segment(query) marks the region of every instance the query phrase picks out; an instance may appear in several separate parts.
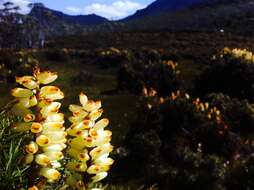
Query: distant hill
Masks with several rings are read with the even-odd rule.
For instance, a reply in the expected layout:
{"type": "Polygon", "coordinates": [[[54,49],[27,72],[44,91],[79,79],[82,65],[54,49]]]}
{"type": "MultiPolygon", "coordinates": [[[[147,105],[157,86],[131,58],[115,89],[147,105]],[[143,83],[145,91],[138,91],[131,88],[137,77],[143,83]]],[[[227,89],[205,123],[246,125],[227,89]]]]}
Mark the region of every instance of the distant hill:
{"type": "Polygon", "coordinates": [[[103,17],[94,14],[88,15],[81,15],[73,16],[62,13],[63,12],[53,10],[46,7],[43,4],[39,3],[35,3],[34,5],[33,3],[33,7],[29,15],[34,17],[40,20],[43,19],[49,18],[49,16],[55,17],[55,19],[58,19],[62,21],[63,22],[71,24],[90,25],[94,25],[103,23],[107,21],[107,19],[103,17]]]}
{"type": "Polygon", "coordinates": [[[193,5],[198,4],[209,0],[156,0],[145,8],[137,11],[136,13],[124,19],[125,20],[137,19],[144,16],[149,16],[160,13],[166,12],[170,12],[185,8],[189,7],[193,5]]]}
{"type": "Polygon", "coordinates": [[[198,6],[212,6],[220,4],[228,4],[238,2],[243,2],[247,0],[156,0],[145,8],[137,11],[135,14],[129,16],[122,20],[127,20],[138,19],[145,16],[153,16],[157,14],[166,13],[170,13],[186,9],[198,6]]]}
{"type": "Polygon", "coordinates": [[[34,3],[36,4],[32,4],[32,8],[30,14],[29,12],[29,16],[36,20],[37,22],[46,33],[50,35],[59,35],[72,34],[76,32],[79,32],[84,31],[90,27],[94,26],[108,22],[109,21],[105,18],[94,14],[88,15],[81,15],[73,16],[62,13],[63,12],[53,10],[46,7],[41,3],[34,3]]]}
{"type": "Polygon", "coordinates": [[[206,31],[229,32],[240,33],[250,35],[254,35],[254,0],[156,0],[145,8],[136,12],[136,13],[118,21],[109,21],[105,18],[94,14],[90,15],[85,15],[71,16],[58,11],[52,10],[39,3],[34,4],[29,16],[36,20],[41,29],[49,36],[57,36],[78,34],[97,33],[131,31],[206,31]]]}
{"type": "Polygon", "coordinates": [[[210,31],[228,31],[246,33],[250,33],[254,34],[254,0],[157,0],[146,8],[142,10],[138,11],[133,15],[128,17],[121,21],[124,25],[127,30],[168,30],[181,31],[185,30],[210,31]]]}

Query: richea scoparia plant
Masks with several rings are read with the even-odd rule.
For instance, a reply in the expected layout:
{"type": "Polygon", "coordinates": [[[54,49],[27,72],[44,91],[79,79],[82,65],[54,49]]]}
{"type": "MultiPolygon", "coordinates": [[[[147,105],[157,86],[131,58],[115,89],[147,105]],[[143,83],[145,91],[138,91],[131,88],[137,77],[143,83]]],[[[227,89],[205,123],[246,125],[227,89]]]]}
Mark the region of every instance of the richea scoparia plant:
{"type": "Polygon", "coordinates": [[[23,159],[23,163],[29,166],[28,183],[27,187],[23,187],[31,190],[44,189],[46,185],[52,185],[64,181],[63,186],[59,189],[100,190],[96,186],[96,182],[100,181],[106,177],[110,168],[114,161],[108,157],[110,152],[114,149],[110,143],[112,132],[103,129],[109,125],[109,120],[105,118],[98,121],[104,111],[101,108],[101,101],[88,100],[87,96],[83,93],[79,94],[80,105],[70,105],[69,110],[73,113],[69,120],[72,126],[68,127],[64,127],[65,118],[64,114],[58,112],[62,104],[58,101],[64,98],[64,93],[56,86],[50,86],[49,84],[55,81],[58,77],[57,73],[49,71],[41,71],[37,66],[33,72],[33,76],[16,77],[16,82],[23,87],[19,87],[12,89],[11,93],[15,98],[14,105],[11,112],[22,117],[22,121],[12,124],[13,131],[27,133],[32,136],[32,141],[24,146],[25,155],[23,159]]]}

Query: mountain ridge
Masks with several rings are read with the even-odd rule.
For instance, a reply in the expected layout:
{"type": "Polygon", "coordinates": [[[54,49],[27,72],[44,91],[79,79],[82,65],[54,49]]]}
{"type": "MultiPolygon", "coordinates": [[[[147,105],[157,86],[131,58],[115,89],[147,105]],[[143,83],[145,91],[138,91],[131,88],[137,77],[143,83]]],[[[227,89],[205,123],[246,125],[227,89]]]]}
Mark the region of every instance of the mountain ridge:
{"type": "Polygon", "coordinates": [[[209,0],[156,0],[150,4],[145,8],[137,11],[132,15],[130,15],[123,19],[124,20],[129,20],[134,19],[140,17],[151,15],[162,12],[169,11],[176,11],[180,9],[186,8],[192,5],[193,5],[209,0]]]}
{"type": "MultiPolygon", "coordinates": [[[[164,8],[164,11],[155,12],[151,11],[149,15],[143,15],[139,16],[136,14],[133,16],[121,21],[128,30],[145,31],[157,31],[161,30],[174,31],[221,31],[232,32],[249,33],[254,34],[254,0],[208,0],[201,3],[193,4],[190,6],[182,8],[175,10],[169,10],[164,8]]],[[[149,9],[154,8],[154,4],[151,4],[150,8],[149,6],[145,9],[149,9]]],[[[163,2],[167,2],[164,0],[158,0],[153,3],[163,2]]]]}
{"type": "Polygon", "coordinates": [[[31,16],[39,20],[44,19],[42,18],[46,16],[50,16],[50,15],[55,17],[58,19],[62,19],[62,21],[68,23],[72,24],[87,25],[95,25],[103,23],[108,21],[106,18],[99,16],[95,14],[83,15],[70,15],[63,13],[64,12],[54,10],[46,7],[41,3],[35,3],[32,8],[29,14],[29,16],[31,16]]]}

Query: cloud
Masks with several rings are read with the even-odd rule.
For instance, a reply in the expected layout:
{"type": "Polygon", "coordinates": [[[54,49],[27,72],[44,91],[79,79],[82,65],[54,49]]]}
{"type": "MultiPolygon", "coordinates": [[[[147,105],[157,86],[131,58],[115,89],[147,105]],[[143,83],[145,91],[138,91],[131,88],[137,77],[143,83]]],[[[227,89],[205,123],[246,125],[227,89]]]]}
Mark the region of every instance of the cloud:
{"type": "Polygon", "coordinates": [[[85,7],[85,14],[90,14],[94,13],[107,18],[113,19],[117,19],[122,18],[129,15],[134,13],[136,10],[144,8],[144,5],[141,4],[137,2],[134,2],[130,0],[118,0],[120,1],[116,1],[111,4],[95,3],[85,7]]]}
{"type": "Polygon", "coordinates": [[[6,0],[3,2],[7,2],[8,1],[14,3],[14,5],[18,6],[20,7],[20,11],[18,12],[23,13],[25,13],[23,14],[29,13],[30,9],[28,6],[31,2],[28,0],[6,0]]]}
{"type": "Polygon", "coordinates": [[[73,14],[80,14],[81,13],[81,9],[77,7],[67,6],[69,7],[65,7],[65,9],[68,13],[73,14]]]}

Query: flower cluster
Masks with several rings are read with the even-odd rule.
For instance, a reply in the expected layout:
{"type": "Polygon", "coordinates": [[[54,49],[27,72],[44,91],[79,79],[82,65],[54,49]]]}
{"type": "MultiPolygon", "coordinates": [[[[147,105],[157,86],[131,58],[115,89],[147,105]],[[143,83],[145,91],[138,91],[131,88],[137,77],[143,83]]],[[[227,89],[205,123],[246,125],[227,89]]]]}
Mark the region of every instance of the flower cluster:
{"type": "Polygon", "coordinates": [[[177,73],[179,73],[181,72],[177,70],[178,64],[179,63],[176,63],[170,60],[166,60],[168,61],[163,61],[162,64],[168,65],[171,69],[177,71],[177,73]]]}
{"type": "MultiPolygon", "coordinates": [[[[171,93],[171,97],[170,98],[175,101],[175,100],[183,98],[189,101],[191,101],[192,104],[195,108],[196,112],[201,112],[206,115],[206,116],[209,120],[214,121],[217,125],[219,130],[218,131],[219,134],[223,134],[225,130],[228,130],[228,126],[226,122],[225,122],[220,110],[215,106],[212,106],[208,103],[210,102],[203,102],[199,99],[201,98],[196,98],[192,99],[190,95],[187,93],[183,93],[180,91],[175,92],[171,93]]],[[[161,103],[165,102],[163,98],[160,98],[161,103]]]]}
{"type": "Polygon", "coordinates": [[[33,141],[26,145],[25,149],[26,153],[25,162],[27,164],[33,165],[36,171],[38,170],[39,176],[46,179],[49,182],[53,182],[59,179],[61,175],[57,168],[61,167],[60,161],[63,157],[62,149],[67,148],[65,144],[67,140],[66,138],[67,134],[63,125],[64,123],[64,116],[62,113],[58,113],[61,103],[55,101],[65,98],[63,93],[57,86],[45,86],[53,82],[58,78],[57,74],[49,71],[43,71],[41,72],[39,68],[35,68],[32,76],[16,77],[16,82],[26,88],[15,88],[10,92],[16,99],[16,103],[13,107],[13,112],[18,115],[23,117],[23,122],[15,123],[12,127],[17,131],[29,131],[33,136],[33,141]]]}
{"type": "Polygon", "coordinates": [[[72,124],[67,130],[68,135],[73,136],[68,141],[68,147],[67,152],[72,159],[67,163],[66,168],[68,168],[70,172],[67,181],[68,184],[79,189],[88,189],[89,183],[97,182],[103,179],[107,176],[107,172],[114,161],[108,157],[110,152],[113,150],[113,146],[110,144],[112,132],[108,130],[103,129],[108,126],[109,120],[105,118],[98,121],[95,121],[102,115],[103,111],[101,108],[101,102],[89,100],[85,94],[81,93],[79,98],[81,105],[70,105],[69,108],[73,115],[69,119],[72,124]],[[88,185],[87,187],[84,186],[88,185]]]}
{"type": "Polygon", "coordinates": [[[119,49],[112,47],[108,50],[107,50],[100,52],[100,55],[104,56],[107,55],[121,55],[122,53],[119,49]]]}
{"type": "Polygon", "coordinates": [[[223,49],[223,54],[220,56],[223,57],[224,55],[228,55],[232,56],[237,59],[242,59],[247,63],[251,64],[254,63],[254,54],[251,52],[245,49],[239,49],[235,48],[231,50],[232,49],[226,48],[223,49]]]}
{"type": "MultiPolygon", "coordinates": [[[[192,103],[195,107],[198,112],[203,112],[207,114],[207,118],[210,119],[215,118],[217,122],[219,122],[221,121],[221,117],[220,110],[218,110],[218,108],[214,106],[210,106],[208,102],[203,102],[199,99],[201,98],[197,98],[193,100],[192,101],[192,103]]],[[[175,100],[179,98],[184,98],[188,100],[192,99],[191,98],[189,94],[187,93],[183,93],[180,91],[175,91],[177,92],[172,92],[170,98],[173,100],[175,100]]]]}

